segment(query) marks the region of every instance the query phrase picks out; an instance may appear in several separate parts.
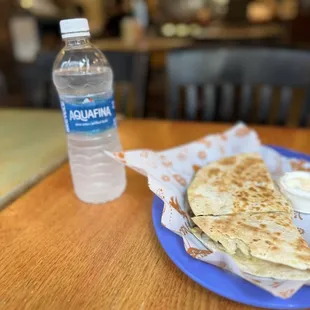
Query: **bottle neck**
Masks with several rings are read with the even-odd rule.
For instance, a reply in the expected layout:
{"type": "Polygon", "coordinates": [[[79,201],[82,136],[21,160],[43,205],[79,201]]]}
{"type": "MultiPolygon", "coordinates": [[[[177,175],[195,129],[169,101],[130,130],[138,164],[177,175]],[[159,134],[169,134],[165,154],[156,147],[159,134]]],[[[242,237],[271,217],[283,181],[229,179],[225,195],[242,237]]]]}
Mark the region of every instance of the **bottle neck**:
{"type": "Polygon", "coordinates": [[[85,36],[81,37],[76,37],[68,38],[64,39],[65,43],[65,48],[83,48],[90,45],[90,37],[88,36],[85,36]]]}

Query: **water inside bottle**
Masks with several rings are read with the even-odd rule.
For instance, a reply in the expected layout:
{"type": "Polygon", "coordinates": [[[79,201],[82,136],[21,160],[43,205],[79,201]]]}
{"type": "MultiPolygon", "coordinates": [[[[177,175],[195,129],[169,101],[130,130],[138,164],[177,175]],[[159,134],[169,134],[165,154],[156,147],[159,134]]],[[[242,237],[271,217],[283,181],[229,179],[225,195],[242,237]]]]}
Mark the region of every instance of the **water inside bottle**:
{"type": "MultiPolygon", "coordinates": [[[[73,182],[76,194],[83,201],[91,203],[100,203],[108,201],[118,197],[124,190],[126,185],[125,170],[123,166],[107,156],[103,151],[106,150],[114,152],[122,150],[116,127],[96,133],[92,132],[72,133],[67,134],[69,160],[73,182]]],[[[71,69],[58,69],[53,72],[53,79],[61,100],[65,104],[84,104],[86,99],[89,101],[100,102],[113,97],[113,74],[111,68],[107,67],[90,70],[85,74],[82,72],[73,73],[71,69]]]]}

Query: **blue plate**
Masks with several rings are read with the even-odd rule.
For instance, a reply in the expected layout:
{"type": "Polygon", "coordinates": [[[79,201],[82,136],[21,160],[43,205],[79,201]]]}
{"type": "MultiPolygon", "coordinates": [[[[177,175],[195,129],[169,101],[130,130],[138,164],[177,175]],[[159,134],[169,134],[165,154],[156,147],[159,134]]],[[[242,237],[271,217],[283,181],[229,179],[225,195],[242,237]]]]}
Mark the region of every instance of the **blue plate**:
{"type": "MultiPolygon", "coordinates": [[[[163,203],[159,198],[155,196],[153,203],[152,212],[153,222],[157,236],[163,248],[173,262],[187,275],[196,282],[217,294],[232,300],[249,305],[265,308],[280,309],[304,309],[310,307],[310,286],[304,287],[290,299],[285,300],[278,298],[233,274],[225,271],[212,265],[197,260],[188,255],[184,249],[183,242],[181,238],[161,225],[161,218],[163,207],[163,203]]],[[[283,155],[300,159],[310,160],[310,156],[286,149],[278,147],[272,147],[283,155]]]]}

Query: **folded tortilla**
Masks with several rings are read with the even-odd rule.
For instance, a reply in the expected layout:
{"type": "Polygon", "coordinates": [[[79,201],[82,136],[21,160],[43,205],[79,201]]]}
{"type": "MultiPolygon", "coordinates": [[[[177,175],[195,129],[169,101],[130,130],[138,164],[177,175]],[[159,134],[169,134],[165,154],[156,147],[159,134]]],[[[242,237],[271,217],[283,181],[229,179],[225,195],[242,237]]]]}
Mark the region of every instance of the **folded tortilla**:
{"type": "MultiPolygon", "coordinates": [[[[271,277],[277,279],[310,280],[310,248],[293,223],[292,216],[293,210],[291,204],[282,194],[274,183],[260,155],[255,154],[244,154],[222,159],[203,168],[198,172],[188,189],[188,198],[190,206],[195,216],[191,219],[202,231],[199,238],[210,250],[219,250],[229,254],[243,272],[263,277],[271,277]]],[[[196,237],[200,234],[194,233],[196,237]]]]}
{"type": "MultiPolygon", "coordinates": [[[[287,266],[282,264],[278,264],[256,258],[249,256],[244,255],[240,250],[237,250],[235,254],[230,255],[240,269],[242,271],[246,273],[260,277],[272,278],[280,280],[291,280],[306,281],[310,280],[310,270],[301,270],[287,266]]],[[[196,227],[192,229],[192,233],[196,236],[197,239],[209,249],[215,252],[219,251],[227,253],[224,247],[219,243],[211,240],[200,228],[196,227]]]]}
{"type": "Polygon", "coordinates": [[[285,265],[302,270],[310,269],[310,249],[298,230],[294,225],[289,215],[284,213],[256,213],[252,214],[241,214],[213,217],[215,216],[207,216],[195,217],[191,220],[210,238],[214,241],[220,243],[224,248],[226,252],[232,255],[236,254],[238,250],[246,256],[265,260],[271,262],[285,265]]]}
{"type": "Polygon", "coordinates": [[[198,171],[188,189],[187,194],[189,203],[192,210],[196,216],[205,215],[217,215],[236,214],[246,212],[281,212],[292,213],[292,208],[288,200],[282,195],[273,181],[260,155],[255,153],[249,154],[240,154],[236,156],[225,158],[207,165],[198,171]]]}

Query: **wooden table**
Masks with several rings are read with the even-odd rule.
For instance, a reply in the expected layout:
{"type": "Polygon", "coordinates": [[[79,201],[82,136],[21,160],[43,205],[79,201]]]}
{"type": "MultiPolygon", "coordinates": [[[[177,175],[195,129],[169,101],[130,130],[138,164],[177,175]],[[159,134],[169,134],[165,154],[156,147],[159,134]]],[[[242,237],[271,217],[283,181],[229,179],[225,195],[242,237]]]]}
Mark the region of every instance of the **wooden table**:
{"type": "MultiPolygon", "coordinates": [[[[165,52],[174,49],[188,47],[194,44],[191,39],[185,39],[153,37],[147,37],[136,44],[127,44],[121,38],[99,39],[94,41],[93,43],[106,54],[108,59],[113,55],[114,61],[110,58],[110,61],[115,74],[116,79],[120,78],[118,73],[124,73],[128,67],[128,64],[122,64],[121,60],[124,56],[124,53],[130,54],[132,58],[130,68],[130,73],[135,95],[134,106],[134,116],[136,117],[143,118],[146,113],[146,103],[148,88],[150,69],[150,57],[153,52],[165,52]]],[[[123,75],[120,79],[124,79],[123,75]]]]}
{"type": "Polygon", "coordinates": [[[222,41],[252,41],[257,40],[280,39],[284,39],[286,34],[286,30],[283,25],[275,24],[257,25],[237,26],[221,24],[205,28],[197,39],[203,40],[222,41]]]}
{"type": "Polygon", "coordinates": [[[5,109],[0,109],[0,130],[1,134],[0,143],[0,208],[30,187],[36,182],[65,161],[67,157],[67,153],[65,133],[61,112],[52,111],[5,109]]]}
{"type": "Polygon", "coordinates": [[[173,49],[190,47],[194,45],[197,40],[220,41],[232,41],[255,40],[260,40],[274,38],[283,38],[286,33],[286,29],[282,25],[276,24],[257,25],[235,26],[228,24],[214,24],[206,27],[202,27],[200,35],[194,38],[189,37],[185,38],[181,38],[151,37],[147,37],[142,41],[136,44],[126,44],[121,38],[98,39],[94,41],[94,44],[103,51],[134,52],[150,52],[167,51],[173,49]]]}
{"type": "Polygon", "coordinates": [[[93,42],[97,47],[103,51],[124,52],[156,52],[160,51],[160,52],[169,50],[174,49],[188,47],[194,43],[192,39],[165,38],[159,37],[147,37],[140,42],[136,44],[126,44],[123,40],[119,38],[105,39],[98,39],[93,42]]]}
{"type": "MultiPolygon", "coordinates": [[[[118,199],[105,205],[91,206],[81,202],[74,195],[71,183],[69,168],[66,163],[60,168],[0,213],[1,232],[0,273],[0,308],[11,309],[136,309],[250,309],[250,308],[225,299],[201,287],[176,268],[164,252],[156,238],[152,225],[151,210],[153,195],[148,188],[146,178],[128,169],[128,186],[124,194],[118,199]]],[[[229,126],[223,125],[159,121],[126,121],[121,122],[119,128],[124,149],[149,148],[159,150],[187,142],[205,135],[221,131],[229,126]]],[[[289,147],[302,152],[310,153],[310,130],[287,129],[268,127],[256,127],[263,142],[289,147]]]]}

